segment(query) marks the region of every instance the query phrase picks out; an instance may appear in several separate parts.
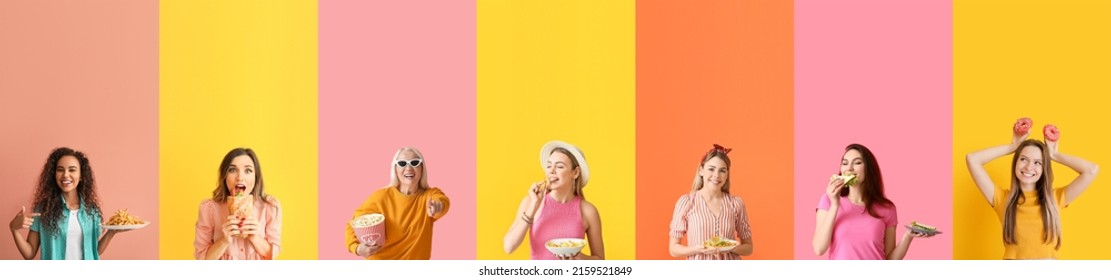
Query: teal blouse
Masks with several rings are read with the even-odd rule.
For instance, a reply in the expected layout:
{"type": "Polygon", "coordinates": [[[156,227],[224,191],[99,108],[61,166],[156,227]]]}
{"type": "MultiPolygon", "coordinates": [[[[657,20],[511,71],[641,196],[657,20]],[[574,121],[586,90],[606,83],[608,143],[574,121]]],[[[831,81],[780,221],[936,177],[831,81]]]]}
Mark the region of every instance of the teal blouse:
{"type": "MultiPolygon", "coordinates": [[[[54,234],[43,232],[43,226],[41,222],[42,217],[36,217],[29,230],[38,232],[40,237],[41,260],[64,260],[66,255],[66,244],[69,215],[74,214],[74,211],[69,210],[63,196],[63,214],[61,219],[57,223],[58,232],[54,234]]],[[[92,213],[91,209],[87,209],[83,199],[82,199],[79,210],[76,211],[78,221],[81,227],[83,237],[81,243],[84,260],[99,260],[98,244],[102,231],[101,223],[103,218],[97,213],[92,213]]]]}

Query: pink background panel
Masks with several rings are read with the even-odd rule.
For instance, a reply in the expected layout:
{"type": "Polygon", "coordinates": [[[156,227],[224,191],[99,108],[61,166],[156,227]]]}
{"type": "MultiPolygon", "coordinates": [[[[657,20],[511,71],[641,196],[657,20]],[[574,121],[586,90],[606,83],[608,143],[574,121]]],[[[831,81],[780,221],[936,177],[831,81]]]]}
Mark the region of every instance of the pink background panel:
{"type": "Polygon", "coordinates": [[[319,259],[359,259],[347,251],[344,245],[344,227],[357,207],[373,192],[389,183],[390,161],[398,147],[415,146],[426,158],[430,184],[441,189],[451,198],[451,209],[445,217],[435,224],[432,259],[472,259],[476,258],[475,151],[475,1],[321,1],[320,6],[320,196],[319,259]]]}
{"type": "MultiPolygon", "coordinates": [[[[952,228],[951,169],[952,75],[951,2],[919,0],[897,1],[845,1],[797,0],[796,4],[795,141],[795,259],[826,259],[813,253],[811,242],[815,223],[815,209],[830,176],[838,172],[844,147],[851,143],[864,144],[876,155],[883,174],[888,197],[897,204],[900,225],[916,221],[936,226],[943,232],[952,228]]],[[[916,239],[905,259],[951,259],[951,235],[943,234],[929,239],[916,239]]],[[[900,226],[896,238],[901,237],[905,229],[900,226]]]]}
{"type": "MultiPolygon", "coordinates": [[[[158,113],[158,1],[2,1],[0,5],[0,70],[0,191],[0,217],[6,225],[23,205],[31,208],[33,192],[44,163],[53,148],[66,146],[85,152],[89,159],[97,184],[101,207],[106,220],[119,209],[128,209],[131,214],[152,223],[144,229],[118,234],[101,259],[158,259],[158,113]]],[[[0,259],[21,259],[6,226],[0,250],[0,259]]]]}

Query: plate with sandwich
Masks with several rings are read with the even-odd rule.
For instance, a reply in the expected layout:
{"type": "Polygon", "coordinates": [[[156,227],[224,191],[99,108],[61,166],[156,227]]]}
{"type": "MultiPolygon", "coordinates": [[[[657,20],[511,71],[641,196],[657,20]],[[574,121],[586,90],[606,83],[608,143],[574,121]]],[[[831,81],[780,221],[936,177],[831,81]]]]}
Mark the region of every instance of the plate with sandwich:
{"type": "Polygon", "coordinates": [[[912,223],[906,226],[907,229],[915,233],[922,234],[928,236],[933,236],[942,233],[936,229],[936,227],[931,226],[913,221],[912,223]]]}

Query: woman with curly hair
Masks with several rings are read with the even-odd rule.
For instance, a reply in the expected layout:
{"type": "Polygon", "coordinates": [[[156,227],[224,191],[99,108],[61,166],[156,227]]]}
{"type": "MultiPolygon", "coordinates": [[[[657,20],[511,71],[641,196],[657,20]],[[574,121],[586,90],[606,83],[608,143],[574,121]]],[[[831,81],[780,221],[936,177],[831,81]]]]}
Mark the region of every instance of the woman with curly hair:
{"type": "Polygon", "coordinates": [[[43,167],[35,193],[31,213],[24,207],[13,219],[9,225],[17,247],[24,259],[32,259],[42,249],[41,260],[98,260],[116,234],[125,230],[102,230],[102,212],[100,207],[94,175],[88,159],[84,153],[70,148],[63,147],[53,150],[43,167]],[[29,229],[25,239],[21,229],[29,229]]]}

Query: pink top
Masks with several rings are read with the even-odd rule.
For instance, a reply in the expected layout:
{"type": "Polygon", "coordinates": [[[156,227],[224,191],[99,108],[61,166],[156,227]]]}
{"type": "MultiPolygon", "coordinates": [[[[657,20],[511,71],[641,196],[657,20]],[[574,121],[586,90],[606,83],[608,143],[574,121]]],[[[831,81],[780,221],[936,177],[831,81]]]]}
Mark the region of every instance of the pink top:
{"type": "Polygon", "coordinates": [[[565,203],[560,203],[549,195],[545,195],[543,204],[530,229],[530,237],[531,259],[536,260],[555,260],[559,258],[545,247],[546,242],[552,239],[561,238],[585,238],[585,229],[581,212],[581,196],[575,196],[565,203]]]}
{"type": "MultiPolygon", "coordinates": [[[[884,239],[887,228],[897,226],[897,212],[895,206],[888,206],[872,205],[879,218],[873,217],[866,211],[865,207],[851,203],[847,197],[840,197],[840,206],[833,225],[833,231],[828,252],[829,259],[838,260],[886,260],[884,239]]],[[[822,195],[817,209],[827,210],[830,208],[830,201],[827,195],[822,195]]]]}
{"type": "MultiPolygon", "coordinates": [[[[713,214],[706,200],[699,194],[683,195],[677,202],[671,223],[670,237],[681,238],[686,234],[688,246],[697,246],[717,235],[727,239],[740,240],[751,238],[751,234],[746,211],[743,201],[737,196],[724,195],[721,201],[721,212],[717,215],[713,214]]],[[[723,252],[715,254],[698,254],[686,257],[689,260],[740,260],[741,256],[730,252],[723,252]]]]}
{"type": "MultiPolygon", "coordinates": [[[[195,250],[194,255],[197,260],[203,259],[214,242],[224,237],[221,228],[229,215],[227,209],[226,203],[217,203],[210,199],[207,199],[200,204],[198,219],[196,225],[196,235],[194,244],[195,250]]],[[[270,197],[271,204],[256,200],[254,204],[259,223],[265,226],[265,240],[272,245],[271,259],[276,259],[279,253],[281,237],[282,217],[281,210],[277,199],[270,197]]],[[[254,248],[246,238],[232,238],[220,260],[260,260],[264,258],[255,252],[254,248]]]]}

